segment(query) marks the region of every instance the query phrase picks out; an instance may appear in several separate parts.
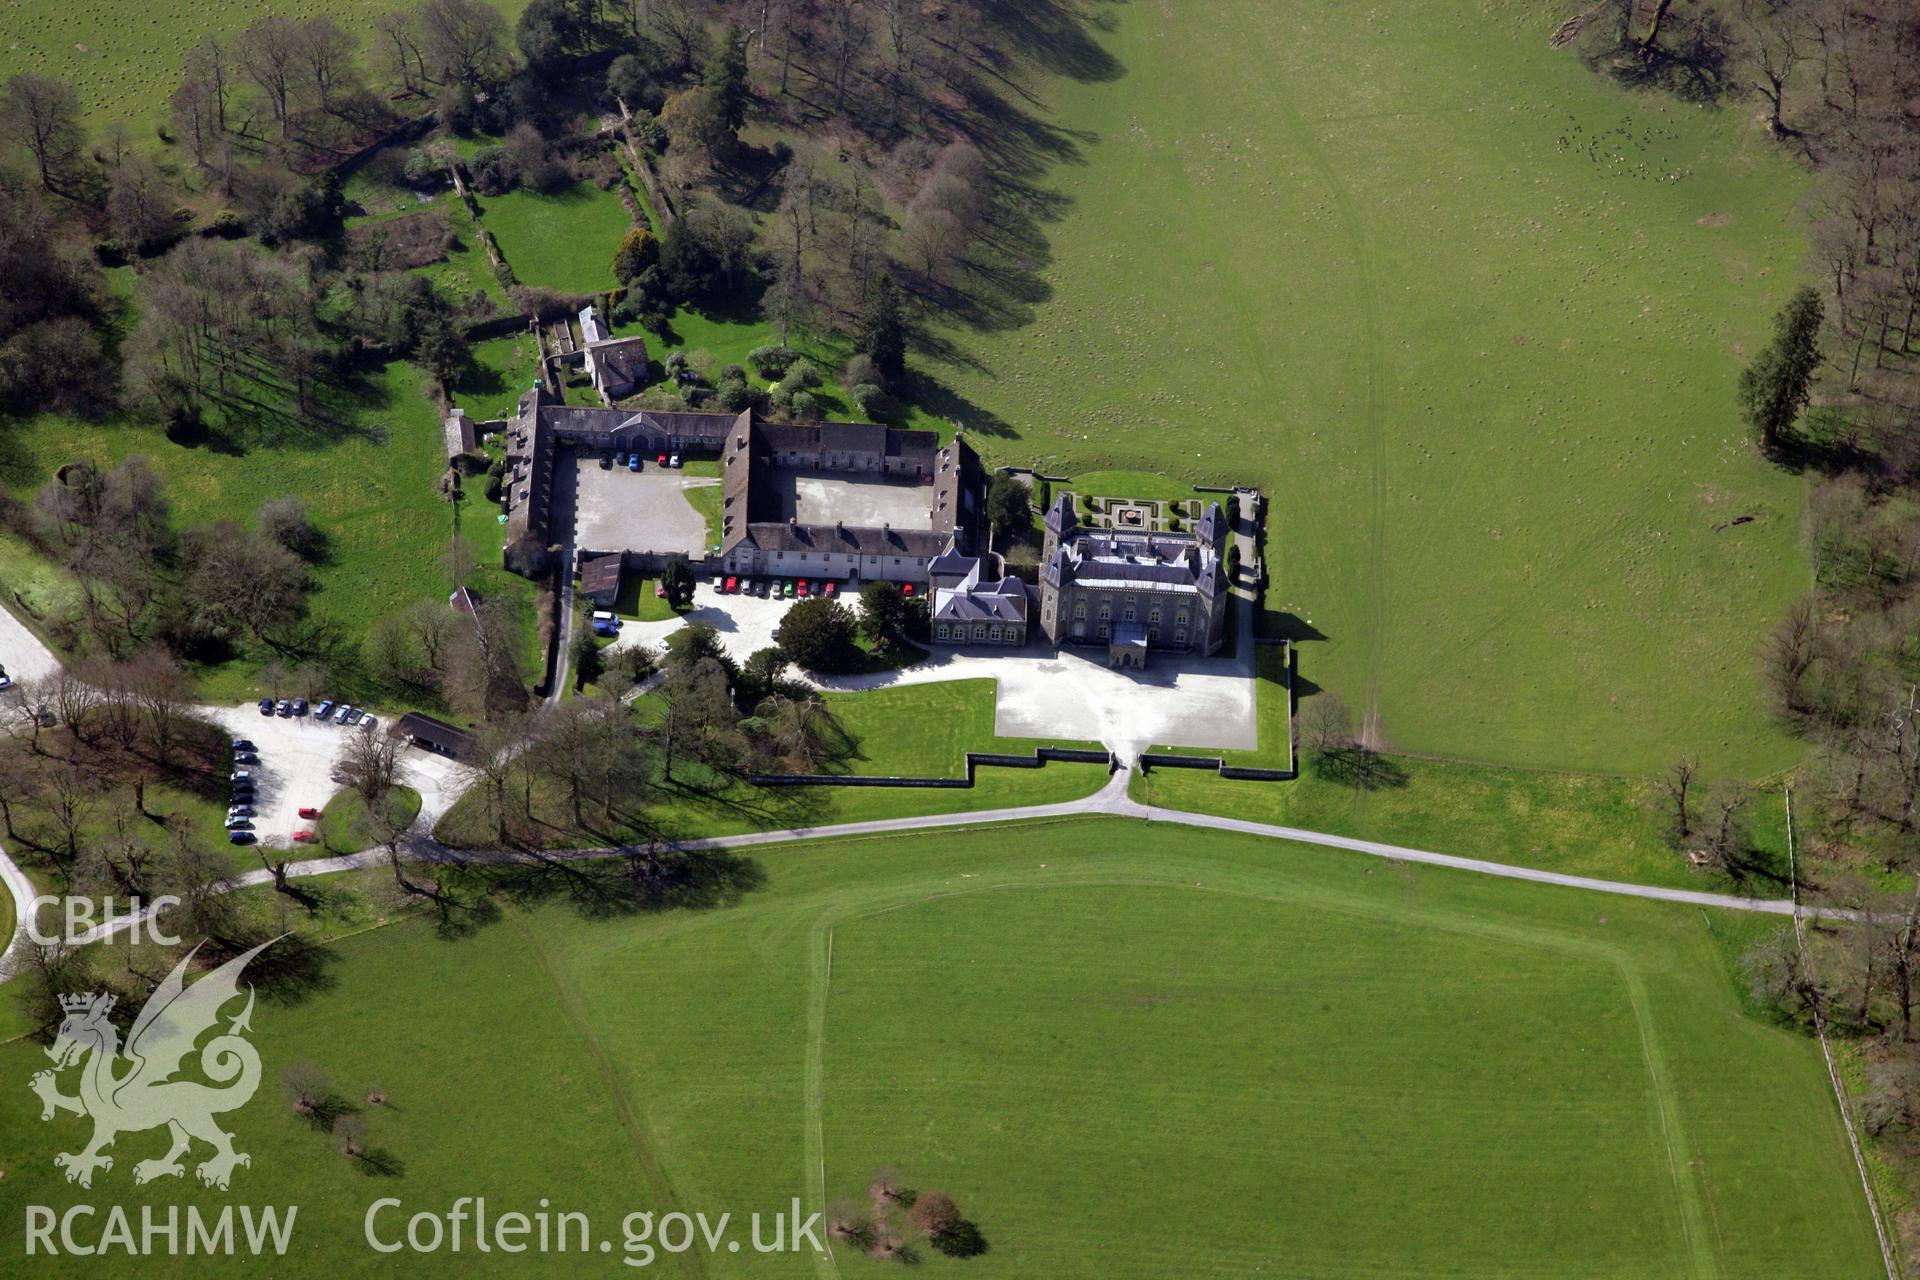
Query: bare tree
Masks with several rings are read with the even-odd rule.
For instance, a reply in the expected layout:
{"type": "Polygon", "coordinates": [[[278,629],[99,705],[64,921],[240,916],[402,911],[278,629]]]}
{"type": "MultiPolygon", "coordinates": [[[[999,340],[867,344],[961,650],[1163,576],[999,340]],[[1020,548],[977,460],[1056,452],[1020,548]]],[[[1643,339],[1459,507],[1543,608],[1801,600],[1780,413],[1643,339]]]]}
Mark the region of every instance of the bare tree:
{"type": "Polygon", "coordinates": [[[1688,754],[1678,758],[1669,766],[1660,783],[1667,802],[1674,842],[1683,847],[1692,834],[1690,799],[1699,768],[1698,755],[1688,754]]]}
{"type": "Polygon", "coordinates": [[[8,79],[0,93],[0,137],[26,149],[34,160],[42,187],[49,191],[63,191],[79,157],[82,143],[80,98],[72,86],[64,81],[29,73],[18,73],[8,79]]]}
{"type": "Polygon", "coordinates": [[[1343,749],[1351,745],[1353,738],[1354,721],[1350,711],[1338,695],[1323,689],[1308,699],[1303,708],[1303,729],[1309,748],[1320,753],[1343,749]]]}
{"type": "Polygon", "coordinates": [[[1741,49],[1743,65],[1747,68],[1752,87],[1769,105],[1769,128],[1776,137],[1791,133],[1782,117],[1785,95],[1794,70],[1800,61],[1805,35],[1799,7],[1790,0],[1736,0],[1735,17],[1742,34],[1741,49]]]}

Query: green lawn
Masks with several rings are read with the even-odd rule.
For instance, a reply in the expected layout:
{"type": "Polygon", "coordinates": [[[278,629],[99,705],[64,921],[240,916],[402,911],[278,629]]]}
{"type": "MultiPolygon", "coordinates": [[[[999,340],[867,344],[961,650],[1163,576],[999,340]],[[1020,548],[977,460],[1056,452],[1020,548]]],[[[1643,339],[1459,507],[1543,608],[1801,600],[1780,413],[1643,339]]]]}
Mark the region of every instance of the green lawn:
{"type": "Polygon", "coordinates": [[[502,420],[513,416],[519,396],[531,387],[538,377],[539,355],[536,341],[529,332],[491,339],[473,345],[471,366],[466,376],[452,391],[454,402],[477,421],[502,420]]]}
{"type": "MultiPolygon", "coordinates": [[[[319,828],[322,844],[328,855],[360,852],[375,843],[377,838],[368,825],[369,810],[358,792],[348,789],[337,792],[323,810],[319,828]]],[[[404,825],[418,815],[422,804],[422,797],[411,788],[399,786],[388,795],[386,805],[388,822],[395,826],[404,825]]]]}
{"type": "Polygon", "coordinates": [[[549,195],[521,189],[480,200],[481,218],[520,283],[578,293],[601,292],[615,287],[611,261],[621,239],[633,223],[615,191],[604,191],[584,180],[561,192],[549,195]]]}
{"type": "Polygon", "coordinates": [[[1784,803],[1778,787],[1758,792],[1751,812],[1755,843],[1766,867],[1778,869],[1781,880],[1758,875],[1736,885],[1714,881],[1688,866],[1666,843],[1660,797],[1650,781],[1615,776],[1522,770],[1427,759],[1387,757],[1384,783],[1362,794],[1342,779],[1324,777],[1309,758],[1297,781],[1286,783],[1235,781],[1193,770],[1161,769],[1131,781],[1133,798],[1163,806],[1385,841],[1412,847],[1575,874],[1681,887],[1737,891],[1761,897],[1786,896],[1784,803]]]}
{"type": "MultiPolygon", "coordinates": [[[[678,838],[1061,802],[1089,795],[1106,783],[1109,770],[1102,764],[1050,763],[1039,769],[982,768],[972,788],[905,789],[846,786],[755,787],[679,759],[671,780],[656,779],[660,788],[642,809],[583,834],[564,830],[571,819],[558,793],[536,795],[536,811],[553,826],[543,838],[548,847],[597,847],[651,832],[678,838]]],[[[849,757],[822,765],[831,773],[964,777],[966,750],[1029,752],[1042,743],[993,735],[994,683],[985,679],[901,686],[851,694],[830,694],[827,699],[852,748],[849,757]]],[[[442,840],[459,847],[490,847],[497,842],[476,794],[470,793],[452,806],[435,831],[442,840]]],[[[663,713],[657,694],[637,701],[636,714],[646,720],[663,713]]],[[[1061,747],[1092,744],[1060,742],[1061,747]]]]}
{"type": "Polygon", "coordinates": [[[1221,0],[1205,5],[1115,5],[1099,41],[1117,76],[1047,81],[1039,92],[1079,152],[1047,177],[1064,210],[1013,323],[948,332],[963,360],[926,368],[967,403],[956,415],[998,425],[972,434],[997,462],[1032,462],[1055,475],[1121,468],[1184,482],[1256,482],[1272,496],[1270,605],[1312,623],[1301,667],[1357,709],[1378,705],[1380,730],[1395,748],[1505,763],[1651,773],[1687,749],[1724,768],[1765,773],[1800,751],[1767,717],[1754,666],[1760,633],[1808,580],[1797,536],[1803,481],[1763,463],[1745,443],[1732,396],[1737,370],[1803,272],[1802,172],[1766,138],[1743,100],[1721,112],[1617,90],[1546,38],[1570,8],[1557,0],[1414,0],[1390,7],[1221,0]],[[1590,158],[1583,141],[1624,127],[1590,158]]]}
{"type": "MultiPolygon", "coordinates": [[[[672,352],[683,352],[698,362],[703,356],[712,366],[711,373],[728,364],[739,364],[747,370],[751,385],[765,390],[772,384],[755,373],[746,356],[756,348],[777,343],[780,338],[773,324],[683,307],[672,314],[664,337],[635,323],[615,327],[619,336],[646,336],[650,354],[656,365],[672,352]]],[[[816,365],[825,379],[816,392],[824,416],[834,420],[865,420],[848,396],[840,374],[852,351],[850,342],[839,337],[822,338],[796,330],[788,334],[787,345],[816,365]]],[[[953,425],[918,405],[907,405],[889,421],[894,425],[952,434],[953,425]]]]}
{"type": "MultiPolygon", "coordinates": [[[[226,1121],[252,1159],[229,1193],[237,1203],[300,1205],[294,1248],[275,1274],[328,1277],[373,1269],[362,1220],[377,1197],[401,1197],[408,1214],[484,1194],[490,1212],[579,1209],[619,1248],[618,1217],[628,1211],[764,1213],[862,1195],[875,1166],[897,1165],[904,1186],[949,1190],[990,1247],[964,1263],[925,1253],[928,1274],[1123,1279],[1174,1275],[1744,1277],[1875,1274],[1877,1249],[1815,1046],[1745,1014],[1726,956],[1776,923],[1428,869],[1213,832],[1179,832],[1108,820],[870,839],[761,851],[716,877],[718,906],[607,917],[585,894],[514,900],[502,920],[450,942],[421,920],[335,940],[324,986],[297,1003],[262,998],[251,1021],[268,1083],[226,1121]],[[403,1176],[368,1177],[286,1104],[273,1081],[294,1061],[316,1062],[403,1176]]],[[[0,1213],[18,1223],[24,1204],[227,1202],[176,1180],[132,1186],[129,1165],[158,1151],[156,1133],[126,1134],[91,1192],[63,1183],[50,1157],[79,1143],[82,1124],[0,1107],[0,1213]]],[[[881,1275],[889,1269],[838,1243],[831,1259],[704,1251],[680,1270],[708,1278],[881,1275]]],[[[468,1251],[389,1260],[403,1274],[580,1274],[578,1256],[468,1251]]],[[[152,1275],[257,1274],[257,1264],[165,1256],[142,1263],[152,1275]]],[[[0,1045],[0,1074],[21,1081],[46,1061],[36,1045],[0,1045]]],[[[36,1258],[36,1275],[102,1275],[97,1259],[36,1258]]]]}
{"type": "MultiPolygon", "coordinates": [[[[185,54],[206,35],[213,34],[225,45],[265,13],[301,18],[329,14],[365,47],[375,40],[374,20],[390,8],[380,0],[308,0],[272,6],[215,4],[200,0],[157,6],[133,0],[92,0],[84,6],[63,5],[53,0],[14,0],[6,9],[5,39],[0,41],[0,80],[21,70],[65,79],[77,86],[90,128],[97,129],[116,119],[129,122],[131,136],[141,145],[152,139],[155,125],[167,119],[169,97],[179,83],[185,54]]],[[[497,0],[511,26],[526,0],[497,0]]]]}
{"type": "MultiPolygon", "coordinates": [[[[441,427],[417,370],[397,362],[365,378],[346,417],[293,430],[247,425],[216,447],[175,446],[154,426],[118,420],[94,423],[44,416],[11,424],[6,429],[8,448],[0,460],[0,484],[28,494],[67,461],[86,456],[111,466],[132,453],[146,456],[165,481],[178,523],[251,518],[256,507],[270,495],[299,496],[332,541],[326,560],[312,569],[311,629],[300,651],[331,659],[340,685],[329,691],[361,701],[376,693],[359,673],[360,643],[372,621],[420,597],[444,598],[448,589],[439,562],[455,529],[455,508],[436,492],[445,457],[441,427]]],[[[483,498],[484,484],[472,481],[459,528],[479,549],[475,591],[531,604],[533,585],[498,568],[501,532],[483,498]]],[[[269,654],[263,649],[197,672],[207,698],[237,701],[254,695],[253,675],[269,654]]],[[[57,606],[74,589],[56,571],[44,568],[30,577],[37,604],[57,606]]],[[[0,565],[22,552],[9,543],[0,546],[0,565]]]]}

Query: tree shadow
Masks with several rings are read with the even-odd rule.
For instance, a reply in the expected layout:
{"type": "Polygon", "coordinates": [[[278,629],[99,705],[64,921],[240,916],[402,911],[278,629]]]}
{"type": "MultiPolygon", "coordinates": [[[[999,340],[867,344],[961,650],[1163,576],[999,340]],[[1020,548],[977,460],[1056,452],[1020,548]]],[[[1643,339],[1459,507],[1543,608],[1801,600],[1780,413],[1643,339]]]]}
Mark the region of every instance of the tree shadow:
{"type": "Polygon", "coordinates": [[[677,911],[707,911],[735,905],[748,894],[765,887],[766,871],[756,859],[719,850],[683,849],[653,842],[622,846],[606,857],[587,860],[553,858],[535,854],[522,861],[489,869],[490,888],[523,906],[563,900],[588,919],[608,919],[677,911]]]}
{"type": "Polygon", "coordinates": [[[1409,776],[1403,767],[1389,757],[1364,747],[1350,745],[1311,752],[1309,766],[1314,775],[1328,782],[1362,791],[1403,789],[1409,785],[1409,776]]]}

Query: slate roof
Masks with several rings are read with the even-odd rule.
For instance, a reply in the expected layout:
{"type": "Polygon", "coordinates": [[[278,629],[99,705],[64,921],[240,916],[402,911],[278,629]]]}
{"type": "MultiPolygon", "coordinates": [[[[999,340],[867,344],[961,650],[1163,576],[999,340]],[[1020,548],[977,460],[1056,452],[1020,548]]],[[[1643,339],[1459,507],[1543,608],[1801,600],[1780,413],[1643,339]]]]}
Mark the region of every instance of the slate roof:
{"type": "Polygon", "coordinates": [[[1104,531],[1085,531],[1060,545],[1042,570],[1043,580],[1056,588],[1069,583],[1101,588],[1195,592],[1210,599],[1225,587],[1215,549],[1198,541],[1194,536],[1181,534],[1117,534],[1104,531]]]}
{"type": "Polygon", "coordinates": [[[617,552],[583,558],[580,566],[581,590],[583,594],[595,597],[619,593],[623,566],[623,556],[617,552]]]}
{"type": "Polygon", "coordinates": [[[935,530],[891,529],[829,525],[798,525],[787,522],[749,522],[745,533],[759,549],[771,551],[817,551],[869,556],[906,556],[931,558],[938,555],[950,541],[948,534],[935,530]]]}

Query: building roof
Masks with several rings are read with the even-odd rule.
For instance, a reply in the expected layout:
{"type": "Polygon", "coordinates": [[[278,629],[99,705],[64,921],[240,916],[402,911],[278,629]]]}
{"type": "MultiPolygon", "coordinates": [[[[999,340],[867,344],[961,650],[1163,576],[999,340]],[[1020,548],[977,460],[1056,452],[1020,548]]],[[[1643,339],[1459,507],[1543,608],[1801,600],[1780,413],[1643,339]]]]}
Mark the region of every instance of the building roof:
{"type": "Polygon", "coordinates": [[[949,535],[937,530],[859,527],[840,525],[816,525],[769,521],[747,523],[745,536],[759,549],[769,551],[828,552],[866,556],[906,556],[929,559],[940,554],[950,540],[949,535]]]}
{"type": "Polygon", "coordinates": [[[1098,588],[1196,593],[1211,599],[1225,589],[1217,549],[1188,534],[1126,534],[1084,529],[1061,543],[1042,569],[1042,580],[1056,588],[1069,583],[1098,588]]]}
{"type": "Polygon", "coordinates": [[[459,759],[474,759],[479,753],[478,739],[469,732],[430,716],[417,712],[410,712],[402,717],[389,728],[390,735],[410,740],[459,759]]]}
{"type": "Polygon", "coordinates": [[[583,557],[580,566],[581,592],[591,596],[617,594],[620,588],[624,559],[620,552],[609,553],[583,557]]]}
{"type": "Polygon", "coordinates": [[[578,317],[584,343],[588,345],[608,339],[611,335],[601,324],[596,308],[591,305],[581,310],[578,317]]]}

